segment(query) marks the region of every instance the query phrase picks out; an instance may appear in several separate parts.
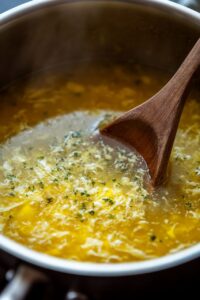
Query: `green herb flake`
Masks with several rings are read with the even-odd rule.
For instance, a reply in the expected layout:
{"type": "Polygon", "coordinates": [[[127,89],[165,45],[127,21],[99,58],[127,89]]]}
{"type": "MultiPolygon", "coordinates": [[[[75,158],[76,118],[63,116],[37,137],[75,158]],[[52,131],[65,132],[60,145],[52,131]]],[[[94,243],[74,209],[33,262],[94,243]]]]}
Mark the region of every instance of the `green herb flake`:
{"type": "Polygon", "coordinates": [[[200,167],[197,167],[195,170],[195,174],[198,176],[200,176],[200,167]]]}
{"type": "Polygon", "coordinates": [[[108,217],[110,219],[115,219],[115,216],[113,214],[109,214],[108,217]]]}
{"type": "Polygon", "coordinates": [[[14,197],[16,196],[16,194],[12,192],[11,193],[10,191],[9,196],[14,197]]]}
{"type": "Polygon", "coordinates": [[[192,209],[192,203],[188,201],[188,202],[185,203],[186,208],[188,209],[192,209]]]}
{"type": "Polygon", "coordinates": [[[110,204],[111,205],[115,204],[114,203],[114,201],[110,198],[103,198],[102,200],[105,202],[110,204]]]}
{"type": "Polygon", "coordinates": [[[81,203],[80,209],[82,210],[86,210],[87,206],[86,207],[86,203],[81,203]]]}
{"type": "Polygon", "coordinates": [[[58,184],[59,181],[58,178],[54,178],[53,181],[55,184],[58,184]]]}
{"type": "Polygon", "coordinates": [[[16,179],[16,176],[12,174],[9,174],[5,177],[9,180],[12,181],[16,179]]]}
{"type": "Polygon", "coordinates": [[[44,184],[41,180],[38,184],[41,189],[44,189],[44,184]]]}
{"type": "Polygon", "coordinates": [[[28,187],[28,190],[32,192],[35,191],[35,187],[36,186],[32,185],[28,187]]]}
{"type": "Polygon", "coordinates": [[[83,196],[89,197],[91,195],[86,191],[84,191],[80,193],[82,197],[83,196]]]}
{"type": "Polygon", "coordinates": [[[150,240],[153,241],[155,241],[157,237],[156,238],[156,234],[155,236],[154,234],[150,236],[150,240]]]}
{"type": "Polygon", "coordinates": [[[73,153],[73,157],[77,158],[80,157],[80,152],[76,151],[74,152],[73,153]]]}
{"type": "Polygon", "coordinates": [[[40,156],[36,159],[40,160],[44,160],[45,157],[44,156],[40,156]]]}
{"type": "Polygon", "coordinates": [[[73,138],[77,138],[81,137],[81,132],[79,131],[74,131],[74,133],[73,131],[71,135],[72,137],[73,138]]]}
{"type": "Polygon", "coordinates": [[[48,204],[52,203],[54,199],[52,198],[54,197],[48,197],[46,198],[47,204],[48,204]]]}

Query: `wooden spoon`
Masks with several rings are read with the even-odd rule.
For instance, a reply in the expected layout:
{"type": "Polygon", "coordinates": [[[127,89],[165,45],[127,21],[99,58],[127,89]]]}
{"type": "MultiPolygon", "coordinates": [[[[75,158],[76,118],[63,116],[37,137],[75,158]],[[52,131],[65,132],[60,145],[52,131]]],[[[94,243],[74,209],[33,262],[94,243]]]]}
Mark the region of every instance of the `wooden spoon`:
{"type": "Polygon", "coordinates": [[[200,39],[199,39],[178,70],[168,83],[155,95],[143,104],[125,113],[100,131],[101,134],[110,137],[136,149],[144,158],[148,166],[152,180],[152,185],[155,186],[161,184],[164,179],[171,151],[179,122],[184,105],[186,97],[188,93],[191,81],[200,64],[200,39]]]}

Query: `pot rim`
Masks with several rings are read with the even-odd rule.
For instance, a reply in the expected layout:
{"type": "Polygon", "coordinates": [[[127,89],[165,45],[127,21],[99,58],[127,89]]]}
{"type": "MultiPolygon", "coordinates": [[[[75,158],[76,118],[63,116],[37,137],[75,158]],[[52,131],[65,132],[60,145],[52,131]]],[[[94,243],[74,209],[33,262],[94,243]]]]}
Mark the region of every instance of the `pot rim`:
{"type": "MultiPolygon", "coordinates": [[[[149,273],[171,268],[190,261],[200,257],[200,243],[197,244],[181,251],[158,258],[137,262],[115,263],[100,263],[78,262],[70,260],[58,258],[35,251],[28,248],[0,234],[0,249],[30,264],[31,264],[48,269],[60,272],[83,276],[108,277],[128,276],[149,273]]],[[[0,25],[6,25],[25,15],[43,8],[53,6],[58,6],[63,4],[79,2],[85,3],[94,2],[104,3],[135,4],[139,6],[148,6],[164,12],[170,12],[177,16],[185,18],[196,23],[200,24],[200,14],[190,9],[175,3],[164,0],[106,0],[33,0],[0,14],[0,25]]]]}
{"type": "Polygon", "coordinates": [[[47,269],[60,272],[65,273],[82,276],[109,277],[129,276],[150,273],[163,270],[177,266],[183,264],[200,257],[200,242],[196,245],[183,250],[176,253],[167,255],[159,258],[137,262],[115,263],[94,263],[74,261],[55,257],[32,250],[4,236],[0,235],[0,248],[10,254],[30,264],[47,269]]]}

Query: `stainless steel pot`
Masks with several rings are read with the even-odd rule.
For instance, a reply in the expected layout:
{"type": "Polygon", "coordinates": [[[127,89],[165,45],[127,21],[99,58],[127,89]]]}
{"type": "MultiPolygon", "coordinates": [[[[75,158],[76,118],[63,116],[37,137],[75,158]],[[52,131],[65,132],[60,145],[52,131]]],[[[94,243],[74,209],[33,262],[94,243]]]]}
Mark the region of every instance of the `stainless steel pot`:
{"type": "MultiPolygon", "coordinates": [[[[79,61],[96,60],[110,60],[118,62],[133,62],[153,66],[170,72],[174,72],[200,34],[200,14],[189,9],[168,1],[152,0],[108,1],[98,0],[94,1],[68,0],[43,0],[41,1],[33,1],[2,14],[0,18],[0,86],[2,88],[21,76],[60,65],[65,65],[68,69],[73,68],[79,61]]],[[[31,250],[3,236],[0,236],[1,259],[10,261],[11,257],[15,257],[21,261],[45,272],[56,279],[83,292],[86,292],[98,299],[97,294],[105,299],[111,295],[115,295],[116,299],[119,292],[123,290],[126,300],[131,291],[139,290],[157,284],[164,284],[168,280],[176,280],[176,276],[190,276],[196,272],[200,275],[200,244],[174,254],[152,260],[134,263],[110,264],[81,263],[55,258],[31,250]]]]}

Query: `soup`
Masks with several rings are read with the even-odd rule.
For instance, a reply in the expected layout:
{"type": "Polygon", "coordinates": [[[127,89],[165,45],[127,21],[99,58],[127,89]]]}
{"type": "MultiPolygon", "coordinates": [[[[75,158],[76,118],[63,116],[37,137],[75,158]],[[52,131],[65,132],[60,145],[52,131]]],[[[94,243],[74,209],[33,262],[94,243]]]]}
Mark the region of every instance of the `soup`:
{"type": "Polygon", "coordinates": [[[19,81],[2,93],[0,107],[0,136],[1,140],[0,155],[0,229],[2,234],[32,249],[51,255],[66,259],[105,263],[136,261],[154,258],[175,252],[200,242],[200,113],[199,90],[194,91],[186,103],[171,156],[166,181],[162,186],[153,191],[149,186],[149,174],[145,163],[139,155],[119,145],[114,148],[101,141],[95,142],[90,137],[102,126],[123,112],[141,103],[150,97],[168,80],[162,72],[136,66],[89,65],[80,67],[68,73],[38,75],[27,82],[19,81]]]}

